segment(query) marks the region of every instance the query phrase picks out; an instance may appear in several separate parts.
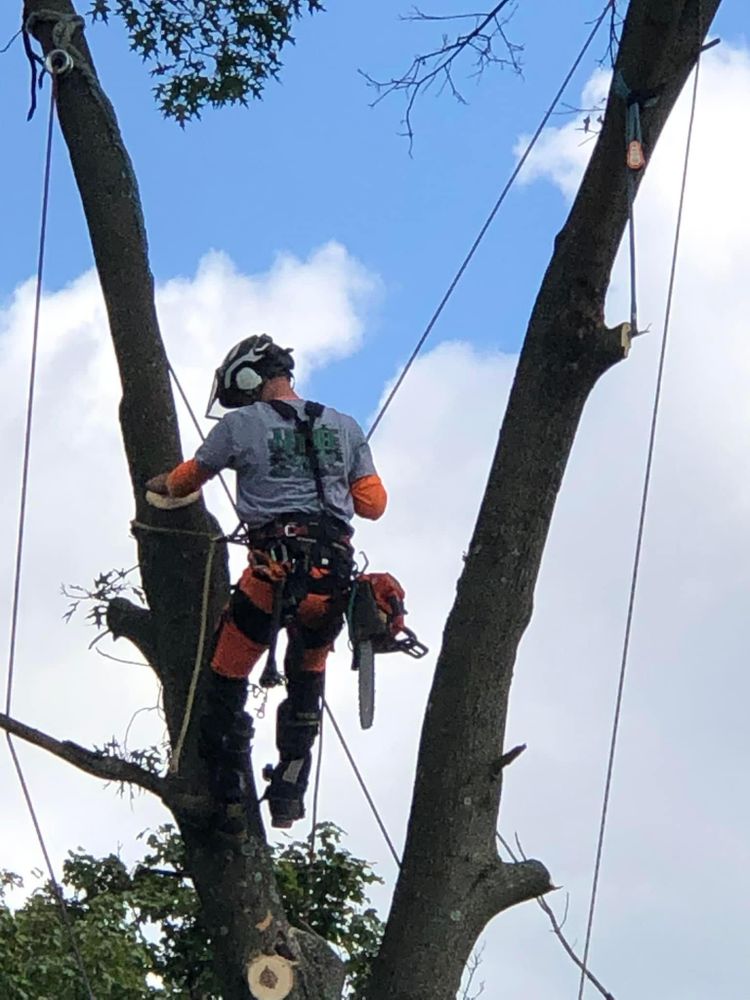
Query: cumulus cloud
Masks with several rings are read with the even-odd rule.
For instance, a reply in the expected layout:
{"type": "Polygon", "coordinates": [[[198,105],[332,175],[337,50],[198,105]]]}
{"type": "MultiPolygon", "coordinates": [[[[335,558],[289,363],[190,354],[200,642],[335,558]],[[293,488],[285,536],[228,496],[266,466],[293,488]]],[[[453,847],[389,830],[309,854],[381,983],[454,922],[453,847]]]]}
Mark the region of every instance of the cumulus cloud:
{"type": "Polygon", "coordinates": [[[225,254],[214,250],[203,258],[193,279],[171,278],[159,289],[158,306],[165,339],[174,364],[183,372],[187,385],[202,397],[208,395],[205,372],[214,370],[219,358],[242,336],[267,332],[279,343],[294,345],[297,377],[302,383],[314,370],[352,353],[361,343],[365,312],[379,289],[379,280],[336,242],[330,242],[311,253],[307,260],[300,260],[288,253],[279,253],[269,270],[261,275],[243,275],[225,254]]]}
{"type": "MultiPolygon", "coordinates": [[[[736,127],[750,99],[750,57],[725,45],[705,60],[654,477],[592,959],[594,969],[617,996],[658,996],[667,1000],[732,1000],[743,993],[744,908],[749,885],[746,708],[748,697],[746,605],[750,575],[747,457],[750,291],[742,273],[750,250],[750,206],[746,194],[747,133],[736,127]]],[[[509,742],[528,741],[529,749],[507,774],[501,824],[508,834],[518,831],[528,852],[543,857],[572,898],[567,933],[581,944],[625,611],[686,120],[684,95],[647,172],[638,202],[640,317],[656,331],[637,340],[630,359],[605,376],[587,406],[556,512],[536,596],[536,614],[521,647],[511,703],[509,742]]],[[[391,569],[407,583],[412,624],[433,650],[427,662],[386,657],[379,666],[375,729],[363,734],[356,729],[355,688],[343,642],[329,674],[329,698],[397,845],[403,836],[421,719],[442,627],[484,485],[516,360],[458,341],[444,344],[419,360],[374,438],[377,463],[393,495],[384,521],[360,528],[356,537],[375,568],[391,569]]],[[[92,571],[133,557],[124,529],[130,510],[115,422],[117,394],[94,279],[89,275],[44,302],[49,324],[42,371],[17,702],[18,715],[62,735],[94,743],[122,728],[133,711],[156,697],[147,672],[83,654],[81,629],[58,625],[53,593],[61,579],[85,579],[92,571]]],[[[314,358],[355,350],[375,282],[340,247],[250,278],[237,274],[225,257],[210,256],[194,279],[169,282],[159,293],[167,341],[194,394],[205,393],[206,373],[235,335],[238,314],[264,327],[271,312],[309,371],[314,358]],[[307,268],[308,283],[281,288],[281,274],[307,268]],[[315,309],[307,309],[298,289],[314,286],[315,309]],[[320,309],[327,318],[311,331],[308,316],[320,309]],[[304,317],[311,341],[302,341],[296,318],[304,317]]],[[[154,820],[157,808],[140,799],[133,808],[35,751],[24,751],[56,856],[77,841],[102,852],[154,820]]],[[[577,976],[532,904],[498,918],[488,930],[482,970],[487,996],[555,1000],[571,996],[577,976]]],[[[357,854],[375,859],[387,877],[394,869],[330,728],[325,737],[321,812],[347,828],[357,854]]],[[[1,420],[6,468],[16,468],[29,292],[24,286],[0,318],[0,384],[8,402],[1,420]]],[[[531,167],[536,183],[551,182],[569,199],[590,151],[571,122],[548,133],[531,167]]],[[[2,834],[2,863],[25,870],[38,860],[18,797],[2,834]]],[[[613,322],[627,316],[627,268],[618,262],[607,308],[613,322]]],[[[158,728],[152,713],[138,718],[132,742],[147,742],[158,728]]],[[[272,719],[260,727],[258,764],[272,751],[272,719]]],[[[603,86],[597,73],[580,101],[587,107],[603,86]]],[[[14,509],[13,480],[2,482],[5,509],[14,509]]],[[[2,551],[12,552],[12,523],[5,519],[2,551]]],[[[0,761],[5,788],[12,787],[6,761],[0,761]]]]}
{"type": "MultiPolygon", "coordinates": [[[[97,278],[90,272],[43,300],[22,602],[13,705],[17,717],[61,737],[100,746],[113,735],[122,739],[130,720],[140,708],[155,707],[136,715],[128,734],[131,748],[158,741],[163,730],[156,708],[158,693],[148,668],[113,662],[85,649],[94,633],[83,628],[83,610],[67,627],[60,619],[69,602],[59,594],[62,582],[87,584],[101,570],[132,567],[136,551],[127,531],[132,501],[118,431],[119,384],[97,278]]],[[[243,275],[224,254],[207,254],[193,278],[173,279],[157,289],[157,301],[170,357],[201,417],[216,363],[239,336],[264,329],[295,346],[301,380],[317,366],[355,350],[361,338],[365,315],[378,289],[378,279],[337,243],[330,243],[312,252],[305,261],[282,253],[265,274],[243,275]]],[[[81,841],[90,849],[108,851],[119,841],[132,843],[134,834],[164,815],[160,807],[146,798],[118,803],[113,793],[35,750],[21,747],[32,787],[37,790],[44,824],[56,858],[81,841]]],[[[20,469],[34,284],[27,281],[0,312],[0,389],[5,403],[0,416],[0,443],[5,470],[20,469]]],[[[0,844],[0,864],[24,872],[39,863],[18,792],[6,805],[0,844]]],[[[18,477],[8,472],[0,484],[1,508],[9,513],[0,525],[6,571],[0,581],[0,600],[9,607],[18,497],[18,477]]],[[[4,789],[16,788],[7,755],[0,762],[4,789]]],[[[109,653],[129,659],[140,658],[122,642],[105,648],[109,653]]],[[[190,453],[197,443],[194,428],[184,420],[185,452],[190,453]]],[[[232,512],[221,492],[212,493],[231,527],[232,512]]],[[[272,738],[262,752],[272,759],[272,738]]]]}

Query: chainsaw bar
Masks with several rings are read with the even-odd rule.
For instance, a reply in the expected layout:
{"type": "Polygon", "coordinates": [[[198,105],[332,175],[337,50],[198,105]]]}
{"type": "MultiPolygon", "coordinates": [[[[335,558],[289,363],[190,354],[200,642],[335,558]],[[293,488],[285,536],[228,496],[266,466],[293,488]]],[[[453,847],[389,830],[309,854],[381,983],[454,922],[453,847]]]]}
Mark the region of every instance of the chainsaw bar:
{"type": "Polygon", "coordinates": [[[374,656],[373,645],[370,640],[361,640],[355,647],[354,667],[358,674],[359,714],[361,727],[365,730],[373,725],[374,711],[375,680],[374,675],[374,656]]]}

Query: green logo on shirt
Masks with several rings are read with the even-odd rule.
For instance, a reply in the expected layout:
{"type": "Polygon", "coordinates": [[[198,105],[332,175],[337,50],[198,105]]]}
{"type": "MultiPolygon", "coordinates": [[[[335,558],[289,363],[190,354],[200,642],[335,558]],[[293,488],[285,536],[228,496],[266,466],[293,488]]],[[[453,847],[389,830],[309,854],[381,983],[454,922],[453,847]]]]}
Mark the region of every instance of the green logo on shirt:
{"type": "MultiPolygon", "coordinates": [[[[306,454],[305,439],[302,433],[293,428],[275,428],[270,433],[268,442],[270,463],[269,475],[273,478],[307,478],[313,474],[306,454]]],[[[343,466],[343,454],[340,441],[340,433],[338,429],[323,425],[313,429],[313,442],[323,474],[332,474],[343,466]]]]}

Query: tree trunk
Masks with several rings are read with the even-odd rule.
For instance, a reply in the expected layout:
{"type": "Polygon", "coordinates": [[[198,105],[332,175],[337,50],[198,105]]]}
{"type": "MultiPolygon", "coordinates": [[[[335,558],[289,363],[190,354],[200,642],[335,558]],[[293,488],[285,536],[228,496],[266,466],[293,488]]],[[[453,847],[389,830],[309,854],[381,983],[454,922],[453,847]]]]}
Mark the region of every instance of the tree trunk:
{"type": "MultiPolygon", "coordinates": [[[[478,520],[446,628],[423,726],[405,851],[384,940],[368,992],[368,1000],[454,1000],[470,950],[489,919],[506,908],[550,889],[548,872],[540,862],[501,864],[496,849],[496,827],[502,787],[502,752],[509,693],[517,648],[532,614],[533,592],[553,510],[585,401],[599,377],[625,356],[621,330],[603,327],[604,301],[614,260],[627,220],[624,101],[611,93],[602,130],[571,213],[558,238],[529,323],[478,520]]],[[[651,152],[692,67],[719,0],[631,0],[616,66],[631,89],[658,91],[658,102],[641,114],[645,148],[651,152]]]]}
{"type": "MultiPolygon", "coordinates": [[[[23,17],[45,53],[63,47],[74,59],[74,69],[58,78],[57,111],[83,205],[105,302],[122,385],[120,420],[135,502],[135,535],[148,612],[139,611],[120,599],[109,609],[112,632],[130,638],[145,653],[163,686],[165,715],[173,744],[180,729],[195,656],[209,538],[219,530],[201,502],[176,512],[162,513],[145,504],[143,484],[150,476],[176,465],[182,455],[166,355],[158,326],[146,234],[135,175],[111,105],[100,86],[83,32],[83,24],[69,0],[25,0],[23,17]],[[158,532],[152,528],[177,530],[188,534],[158,532]]],[[[293,1000],[338,1000],[343,982],[342,963],[318,938],[289,928],[278,893],[258,807],[251,811],[249,837],[241,851],[218,836],[205,805],[206,774],[197,750],[197,725],[190,726],[178,777],[170,780],[166,801],[172,808],[186,844],[187,856],[214,948],[224,1000],[249,1000],[246,967],[251,958],[275,954],[296,962],[293,1000]],[[203,803],[200,809],[186,808],[190,802],[203,803]]],[[[229,593],[225,551],[213,562],[208,618],[209,636],[229,593]]],[[[195,723],[199,714],[203,687],[199,686],[192,718],[195,723]]]]}

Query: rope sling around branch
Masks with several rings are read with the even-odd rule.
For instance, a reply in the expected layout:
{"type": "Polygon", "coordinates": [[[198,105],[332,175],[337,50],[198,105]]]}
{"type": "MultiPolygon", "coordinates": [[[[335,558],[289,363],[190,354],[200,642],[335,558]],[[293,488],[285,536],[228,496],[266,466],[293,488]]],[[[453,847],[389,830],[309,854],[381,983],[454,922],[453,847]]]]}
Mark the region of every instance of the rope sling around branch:
{"type": "MultiPolygon", "coordinates": [[[[31,450],[33,416],[38,352],[42,286],[46,243],[53,139],[58,77],[72,68],[72,60],[64,50],[53,50],[45,61],[45,68],[50,77],[50,98],[47,130],[39,243],[35,291],[33,327],[24,437],[18,524],[16,541],[13,591],[11,610],[5,706],[5,714],[11,716],[19,619],[21,587],[31,450]]],[[[10,733],[6,733],[6,741],[46,867],[50,883],[59,906],[60,915],[73,957],[89,1000],[96,1000],[77,941],[61,887],[57,880],[32,796],[10,733]]]]}
{"type": "Polygon", "coordinates": [[[621,660],[599,827],[578,994],[578,1000],[583,998],[597,896],[612,783],[615,757],[629,653],[649,491],[655,446],[657,424],[661,398],[680,239],[699,83],[700,50],[696,62],[677,216],[663,326],[642,493],[621,660]]]}

